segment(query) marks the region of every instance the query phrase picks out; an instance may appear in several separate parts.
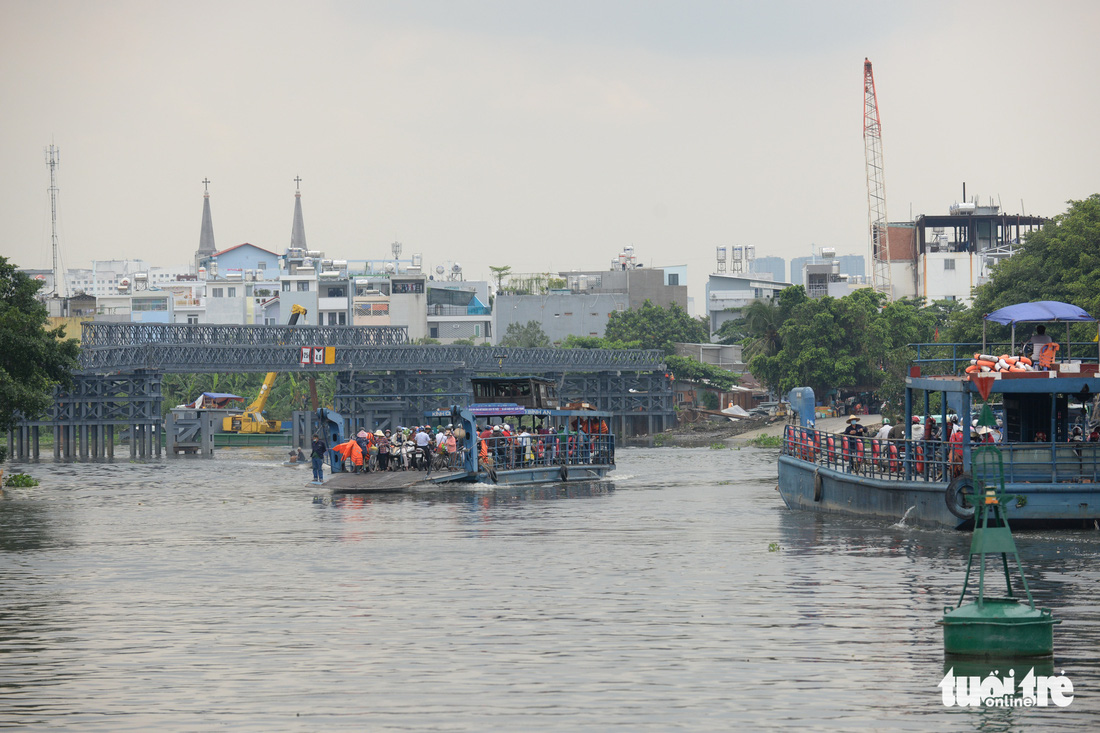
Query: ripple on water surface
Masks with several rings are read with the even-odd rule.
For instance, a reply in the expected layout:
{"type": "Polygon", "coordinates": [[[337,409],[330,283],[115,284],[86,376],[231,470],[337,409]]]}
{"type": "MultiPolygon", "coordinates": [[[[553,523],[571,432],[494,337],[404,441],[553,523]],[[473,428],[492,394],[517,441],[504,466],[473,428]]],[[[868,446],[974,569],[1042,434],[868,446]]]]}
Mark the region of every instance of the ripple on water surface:
{"type": "Polygon", "coordinates": [[[308,467],[282,468],[280,450],[222,450],[215,460],[31,465],[41,487],[6,490],[0,506],[3,690],[0,725],[81,730],[564,730],[722,730],[732,728],[963,730],[1079,729],[1096,720],[1098,533],[1018,534],[1036,599],[1066,621],[1056,629],[1057,664],[1073,681],[1077,696],[1070,708],[975,710],[943,707],[937,685],[944,672],[941,635],[934,623],[962,586],[967,535],[786,511],[776,491],[775,450],[746,449],[625,449],[610,480],[594,484],[473,491],[422,491],[399,495],[336,495],[308,484],[308,467]]]}

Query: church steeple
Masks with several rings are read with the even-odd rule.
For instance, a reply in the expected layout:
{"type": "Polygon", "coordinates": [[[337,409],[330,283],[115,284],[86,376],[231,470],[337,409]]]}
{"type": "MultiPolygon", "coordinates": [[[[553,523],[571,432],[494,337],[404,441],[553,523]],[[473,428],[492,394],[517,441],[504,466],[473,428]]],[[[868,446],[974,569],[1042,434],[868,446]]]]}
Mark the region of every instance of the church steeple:
{"type": "Polygon", "coordinates": [[[209,179],[204,179],[204,195],[199,247],[195,255],[195,266],[197,272],[202,260],[215,254],[217,250],[215,244],[210,206],[208,186],[210,182],[209,179]]]}
{"type": "Polygon", "coordinates": [[[293,248],[307,249],[302,210],[300,196],[300,183],[302,179],[296,176],[295,180],[296,184],[295,203],[292,226],[291,240],[290,247],[293,248]]]}

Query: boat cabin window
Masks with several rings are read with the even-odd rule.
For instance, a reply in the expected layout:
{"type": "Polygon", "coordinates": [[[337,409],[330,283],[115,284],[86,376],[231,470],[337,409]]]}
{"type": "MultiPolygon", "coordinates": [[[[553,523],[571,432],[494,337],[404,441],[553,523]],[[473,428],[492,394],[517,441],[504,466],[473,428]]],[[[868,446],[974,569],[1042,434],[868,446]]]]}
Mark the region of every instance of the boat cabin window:
{"type": "MultiPolygon", "coordinates": [[[[1005,437],[1007,442],[1036,442],[1036,433],[1042,433],[1045,437],[1045,442],[1051,441],[1051,394],[1028,394],[1010,395],[1006,394],[1004,398],[1005,424],[1005,437]]],[[[1054,441],[1064,442],[1067,438],[1066,430],[1067,402],[1066,395],[1055,395],[1055,415],[1056,433],[1053,437],[1054,441]]]]}
{"type": "Polygon", "coordinates": [[[536,408],[555,407],[551,391],[551,383],[545,380],[530,378],[480,378],[472,380],[474,403],[512,403],[525,407],[536,408]]]}

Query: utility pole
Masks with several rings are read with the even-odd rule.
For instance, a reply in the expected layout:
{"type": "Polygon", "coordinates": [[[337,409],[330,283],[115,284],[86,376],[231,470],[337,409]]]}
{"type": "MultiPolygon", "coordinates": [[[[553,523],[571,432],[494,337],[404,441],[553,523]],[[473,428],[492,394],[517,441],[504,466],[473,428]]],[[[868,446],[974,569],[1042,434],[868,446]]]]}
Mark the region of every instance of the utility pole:
{"type": "Polygon", "coordinates": [[[56,184],[56,170],[59,165],[59,149],[51,143],[46,150],[46,159],[50,172],[50,185],[49,189],[51,205],[51,229],[52,263],[54,294],[59,297],[63,297],[67,295],[64,285],[64,275],[59,268],[59,246],[57,228],[57,198],[58,188],[56,184]]]}

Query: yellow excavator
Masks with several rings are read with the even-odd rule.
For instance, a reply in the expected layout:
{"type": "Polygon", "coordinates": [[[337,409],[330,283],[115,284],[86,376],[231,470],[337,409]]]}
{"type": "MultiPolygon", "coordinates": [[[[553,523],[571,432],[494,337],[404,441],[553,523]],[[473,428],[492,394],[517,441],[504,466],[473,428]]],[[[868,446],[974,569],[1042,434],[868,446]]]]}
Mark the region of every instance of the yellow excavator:
{"type": "MultiPolygon", "coordinates": [[[[269,372],[266,377],[255,400],[240,414],[230,415],[223,418],[223,431],[237,433],[266,433],[279,432],[281,428],[280,422],[276,420],[268,420],[263,417],[262,412],[270,395],[272,386],[276,378],[278,372],[269,372]]],[[[291,310],[291,315],[287,325],[294,326],[299,318],[308,312],[302,305],[294,304],[291,310]]]]}

